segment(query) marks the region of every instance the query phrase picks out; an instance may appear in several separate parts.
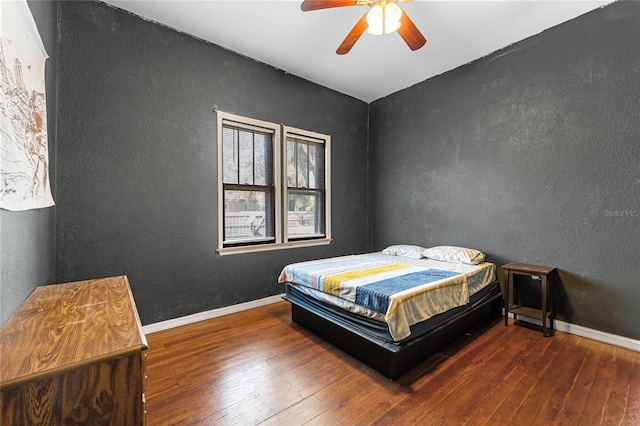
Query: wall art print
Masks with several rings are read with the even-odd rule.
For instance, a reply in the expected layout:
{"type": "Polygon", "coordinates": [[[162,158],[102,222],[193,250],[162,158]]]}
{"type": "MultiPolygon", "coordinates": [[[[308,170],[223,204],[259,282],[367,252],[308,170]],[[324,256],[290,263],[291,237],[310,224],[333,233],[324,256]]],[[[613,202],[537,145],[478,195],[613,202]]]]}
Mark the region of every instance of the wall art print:
{"type": "Polygon", "coordinates": [[[50,189],[45,88],[45,62],[48,57],[41,40],[34,20],[26,1],[1,1],[0,53],[1,93],[0,103],[1,121],[0,150],[0,208],[14,211],[48,207],[54,204],[50,189]]]}

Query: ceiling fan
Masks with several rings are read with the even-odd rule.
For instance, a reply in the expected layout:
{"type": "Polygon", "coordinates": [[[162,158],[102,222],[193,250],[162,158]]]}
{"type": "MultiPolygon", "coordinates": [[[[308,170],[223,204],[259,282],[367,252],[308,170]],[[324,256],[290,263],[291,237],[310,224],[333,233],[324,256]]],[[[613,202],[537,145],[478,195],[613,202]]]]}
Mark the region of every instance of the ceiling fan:
{"type": "Polygon", "coordinates": [[[301,5],[302,12],[339,7],[366,5],[370,7],[369,11],[363,15],[348,34],[336,51],[340,55],[347,54],[365,31],[375,35],[386,34],[397,31],[410,49],[415,51],[423,46],[426,42],[425,38],[408,16],[396,3],[400,1],[407,2],[412,0],[304,0],[301,5]]]}

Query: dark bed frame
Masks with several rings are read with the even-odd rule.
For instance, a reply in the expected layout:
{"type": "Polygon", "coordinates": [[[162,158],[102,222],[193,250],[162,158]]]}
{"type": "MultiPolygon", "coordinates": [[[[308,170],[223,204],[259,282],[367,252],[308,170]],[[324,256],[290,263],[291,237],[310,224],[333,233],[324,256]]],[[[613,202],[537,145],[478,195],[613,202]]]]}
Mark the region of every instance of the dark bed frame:
{"type": "Polygon", "coordinates": [[[345,321],[327,312],[318,312],[310,310],[296,302],[295,298],[283,297],[291,303],[293,321],[309,330],[350,355],[363,362],[392,380],[394,380],[452,342],[479,325],[502,315],[502,293],[498,293],[482,303],[426,333],[409,341],[397,344],[393,344],[379,340],[350,327],[345,321]]]}

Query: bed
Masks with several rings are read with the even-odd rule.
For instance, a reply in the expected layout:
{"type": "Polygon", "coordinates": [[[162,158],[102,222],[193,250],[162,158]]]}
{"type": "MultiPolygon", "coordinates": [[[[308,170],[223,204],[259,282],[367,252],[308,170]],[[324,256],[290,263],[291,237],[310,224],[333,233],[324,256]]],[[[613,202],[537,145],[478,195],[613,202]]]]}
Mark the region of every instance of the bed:
{"type": "Polygon", "coordinates": [[[299,324],[393,380],[400,376],[471,329],[486,321],[501,316],[502,296],[496,277],[496,266],[492,263],[484,262],[484,254],[475,250],[449,246],[440,246],[427,249],[419,246],[394,245],[380,252],[346,256],[295,263],[285,266],[278,280],[286,286],[284,299],[292,303],[292,321],[299,324]]]}

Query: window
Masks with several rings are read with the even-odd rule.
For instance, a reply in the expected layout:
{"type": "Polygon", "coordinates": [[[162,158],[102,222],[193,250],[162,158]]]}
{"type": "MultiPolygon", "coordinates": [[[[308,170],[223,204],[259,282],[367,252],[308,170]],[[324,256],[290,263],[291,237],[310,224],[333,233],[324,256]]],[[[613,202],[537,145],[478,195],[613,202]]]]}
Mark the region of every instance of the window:
{"type": "Polygon", "coordinates": [[[325,140],[311,136],[308,132],[302,132],[285,127],[286,143],[286,193],[287,211],[286,232],[288,239],[307,238],[325,237],[325,225],[324,221],[325,213],[325,140]]]}
{"type": "Polygon", "coordinates": [[[329,136],[218,111],[218,115],[219,237],[218,251],[222,254],[228,254],[330,243],[329,136]]]}

